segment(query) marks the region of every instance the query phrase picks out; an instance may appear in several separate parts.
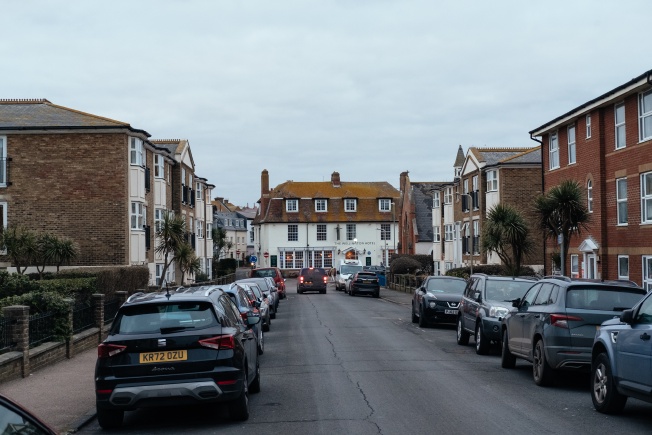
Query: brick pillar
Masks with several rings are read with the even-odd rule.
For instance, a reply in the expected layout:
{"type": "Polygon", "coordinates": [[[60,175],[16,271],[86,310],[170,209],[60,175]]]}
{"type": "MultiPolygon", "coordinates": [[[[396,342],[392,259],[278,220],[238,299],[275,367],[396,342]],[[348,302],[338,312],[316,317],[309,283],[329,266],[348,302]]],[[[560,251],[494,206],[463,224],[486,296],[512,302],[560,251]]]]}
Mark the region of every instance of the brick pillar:
{"type": "Polygon", "coordinates": [[[74,346],[73,331],[74,327],[73,324],[74,310],[75,300],[71,298],[65,298],[64,301],[68,304],[67,317],[67,325],[68,335],[66,338],[66,357],[69,359],[74,356],[74,346]]]}
{"type": "Polygon", "coordinates": [[[98,344],[102,342],[105,333],[104,318],[104,312],[105,294],[93,294],[92,297],[94,309],[94,322],[96,327],[99,328],[98,339],[98,344]]]}
{"type": "Polygon", "coordinates": [[[126,301],[128,297],[128,292],[126,291],[116,291],[115,294],[117,298],[119,301],[119,306],[122,306],[126,301]]]}
{"type": "Polygon", "coordinates": [[[29,353],[29,306],[9,306],[2,309],[4,317],[8,323],[11,338],[11,342],[15,344],[17,351],[22,352],[22,370],[21,375],[24,378],[30,375],[29,353]]]}

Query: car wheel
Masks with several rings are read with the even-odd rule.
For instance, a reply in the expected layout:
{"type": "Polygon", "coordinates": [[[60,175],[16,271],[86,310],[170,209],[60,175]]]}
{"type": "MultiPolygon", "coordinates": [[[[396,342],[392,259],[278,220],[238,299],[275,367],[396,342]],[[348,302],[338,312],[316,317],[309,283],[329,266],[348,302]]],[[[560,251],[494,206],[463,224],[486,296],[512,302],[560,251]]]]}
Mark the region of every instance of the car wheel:
{"type": "Polygon", "coordinates": [[[256,373],[255,377],[251,383],[249,387],[249,392],[253,394],[259,393],[261,391],[260,380],[260,370],[259,363],[257,360],[256,367],[256,373]]]}
{"type": "Polygon", "coordinates": [[[412,323],[417,323],[419,319],[415,312],[414,307],[414,303],[412,303],[411,315],[412,323]]]}
{"type": "Polygon", "coordinates": [[[248,394],[248,377],[245,368],[245,377],[243,386],[243,390],[238,398],[229,403],[229,414],[231,419],[235,421],[246,421],[249,417],[248,394]]]}
{"type": "Polygon", "coordinates": [[[457,341],[458,345],[468,345],[470,335],[463,327],[462,320],[462,316],[458,316],[457,327],[457,341]]]}
{"type": "Polygon", "coordinates": [[[627,401],[627,396],[622,395],[617,391],[611,370],[609,359],[606,353],[602,353],[597,356],[592,365],[591,378],[592,401],[596,410],[602,413],[611,414],[621,413],[627,401]]]}
{"type": "Polygon", "coordinates": [[[419,311],[419,318],[418,323],[419,327],[423,328],[427,327],[427,323],[425,317],[423,308],[420,304],[419,311]]]}
{"type": "Polygon", "coordinates": [[[379,298],[379,291],[378,291],[374,293],[373,296],[375,298],[379,298]]]}
{"type": "Polygon", "coordinates": [[[124,411],[120,410],[108,409],[97,408],[97,416],[98,424],[104,429],[119,428],[122,424],[124,415],[124,411]]]}
{"type": "Polygon", "coordinates": [[[548,386],[552,384],[553,380],[553,372],[546,360],[543,340],[539,339],[536,344],[533,355],[533,377],[536,384],[540,386],[548,386]]]}
{"type": "Polygon", "coordinates": [[[516,358],[510,351],[508,345],[508,336],[507,329],[503,331],[502,339],[501,368],[508,368],[510,369],[515,368],[516,362],[516,358]]]}
{"type": "Polygon", "coordinates": [[[326,292],[325,288],[324,290],[320,290],[320,294],[325,294],[326,292]]]}
{"type": "Polygon", "coordinates": [[[489,350],[489,341],[482,331],[481,322],[479,321],[476,326],[475,335],[476,353],[480,355],[486,355],[489,350]]]}

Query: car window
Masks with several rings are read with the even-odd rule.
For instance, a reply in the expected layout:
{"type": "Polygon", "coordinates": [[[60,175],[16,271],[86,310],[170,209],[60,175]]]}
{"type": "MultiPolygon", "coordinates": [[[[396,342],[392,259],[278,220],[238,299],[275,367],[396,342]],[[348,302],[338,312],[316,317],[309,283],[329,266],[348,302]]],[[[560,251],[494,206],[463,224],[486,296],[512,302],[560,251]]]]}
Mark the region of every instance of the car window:
{"type": "Polygon", "coordinates": [[[574,286],[569,288],[566,295],[566,304],[567,308],[571,308],[606,311],[620,311],[631,308],[639,301],[644,293],[644,290],[635,288],[613,287],[604,286],[594,287],[588,286],[574,286]]]}
{"type": "Polygon", "coordinates": [[[237,309],[231,299],[225,296],[222,296],[219,301],[224,308],[226,316],[232,325],[229,326],[239,326],[242,322],[240,315],[236,313],[237,309]]]}
{"type": "Polygon", "coordinates": [[[527,308],[529,306],[533,304],[538,292],[542,286],[542,284],[534,284],[536,285],[532,286],[522,298],[521,307],[527,308]]]}
{"type": "Polygon", "coordinates": [[[252,277],[275,277],[276,275],[276,271],[272,269],[257,269],[252,272],[252,277]]]}
{"type": "Polygon", "coordinates": [[[523,281],[499,279],[488,279],[486,285],[485,291],[487,300],[504,301],[510,301],[518,298],[522,298],[530,287],[532,286],[533,282],[529,281],[523,281]]]}
{"type": "Polygon", "coordinates": [[[160,333],[170,329],[195,329],[211,327],[219,324],[212,310],[210,302],[178,302],[165,304],[145,304],[126,307],[119,312],[112,328],[112,334],[131,334],[160,333]]]}
{"type": "Polygon", "coordinates": [[[636,316],[635,323],[640,324],[652,324],[652,297],[648,297],[641,305],[636,316]]]}
{"type": "Polygon", "coordinates": [[[549,283],[543,283],[539,292],[537,295],[533,305],[547,305],[549,302],[550,296],[553,289],[553,284],[549,283]]]}
{"type": "Polygon", "coordinates": [[[0,406],[0,421],[4,427],[3,434],[23,434],[34,435],[45,434],[47,433],[38,426],[35,422],[31,421],[29,417],[20,414],[2,403],[0,406]]]}
{"type": "Polygon", "coordinates": [[[466,291],[465,292],[465,296],[471,299],[474,299],[473,296],[476,287],[479,280],[478,278],[471,278],[467,285],[466,291]]]}

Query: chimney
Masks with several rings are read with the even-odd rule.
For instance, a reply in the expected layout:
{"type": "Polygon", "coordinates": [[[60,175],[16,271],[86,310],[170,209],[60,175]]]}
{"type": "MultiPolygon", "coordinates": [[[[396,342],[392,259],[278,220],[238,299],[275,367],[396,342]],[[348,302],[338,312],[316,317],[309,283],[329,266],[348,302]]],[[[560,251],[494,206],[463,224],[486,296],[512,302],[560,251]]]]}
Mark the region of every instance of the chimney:
{"type": "Polygon", "coordinates": [[[269,176],[268,172],[265,168],[261,174],[261,191],[260,206],[260,210],[263,215],[266,215],[268,206],[270,193],[269,186],[269,176]]]}
{"type": "Polygon", "coordinates": [[[337,172],[333,172],[331,176],[331,180],[333,187],[341,187],[340,178],[340,174],[337,172]]]}
{"type": "Polygon", "coordinates": [[[400,191],[403,192],[406,190],[406,183],[408,179],[408,177],[409,171],[405,171],[400,174],[400,191]]]}

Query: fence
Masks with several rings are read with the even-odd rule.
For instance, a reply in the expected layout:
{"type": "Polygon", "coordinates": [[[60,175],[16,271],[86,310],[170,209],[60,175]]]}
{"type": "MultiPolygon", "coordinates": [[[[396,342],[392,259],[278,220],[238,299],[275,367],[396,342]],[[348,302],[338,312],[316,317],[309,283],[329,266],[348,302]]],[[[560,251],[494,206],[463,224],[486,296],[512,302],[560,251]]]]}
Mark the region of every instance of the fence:
{"type": "Polygon", "coordinates": [[[396,290],[408,293],[413,293],[416,288],[420,286],[423,281],[423,277],[407,274],[387,274],[388,280],[387,287],[396,290]]]}

